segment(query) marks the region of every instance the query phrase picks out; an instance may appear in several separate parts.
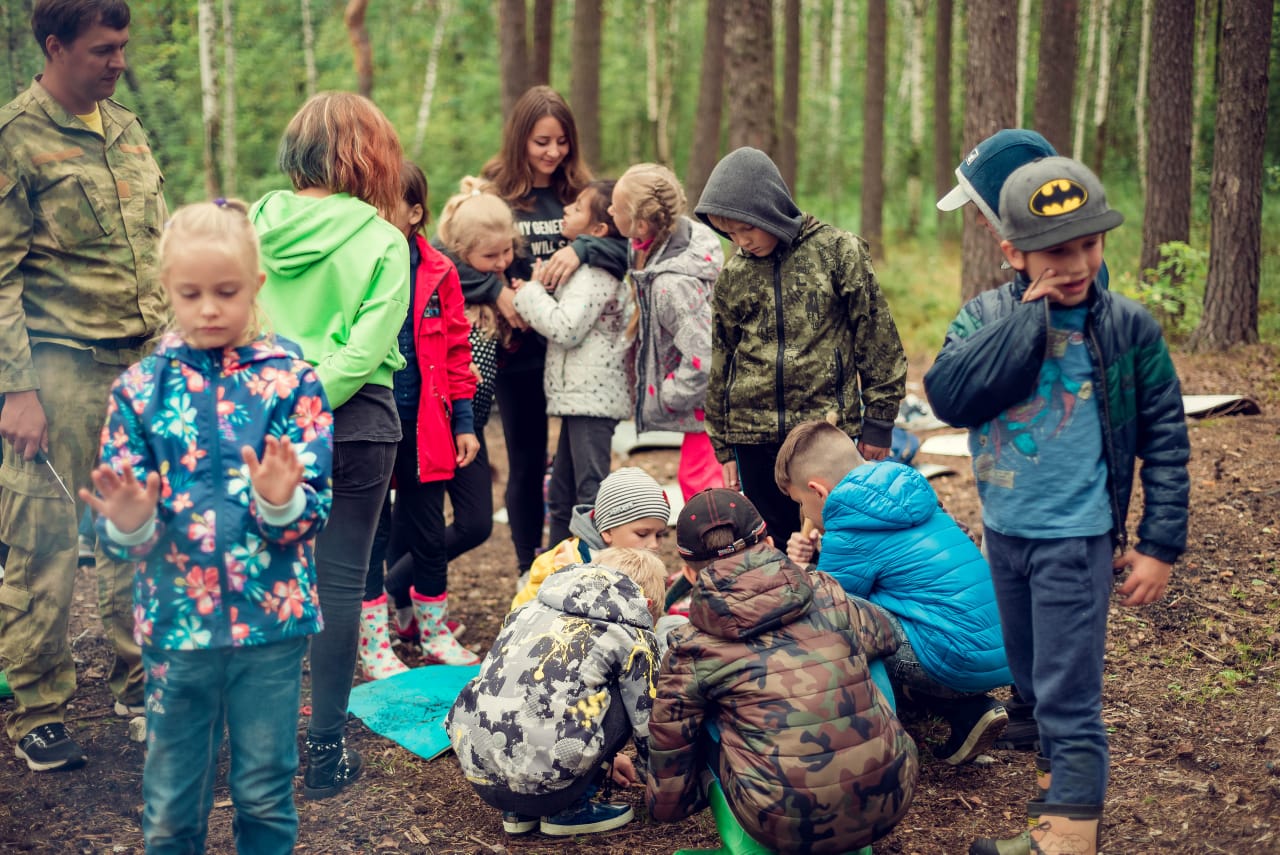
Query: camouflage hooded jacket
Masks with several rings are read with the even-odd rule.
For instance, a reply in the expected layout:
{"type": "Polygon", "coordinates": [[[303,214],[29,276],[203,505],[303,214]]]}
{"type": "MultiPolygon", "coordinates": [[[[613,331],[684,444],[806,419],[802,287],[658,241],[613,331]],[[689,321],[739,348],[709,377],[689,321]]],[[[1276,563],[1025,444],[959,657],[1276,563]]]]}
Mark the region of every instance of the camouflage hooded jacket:
{"type": "Polygon", "coordinates": [[[596,769],[605,760],[602,724],[611,703],[622,702],[630,722],[640,765],[648,760],[648,722],[654,694],[657,665],[651,617],[644,594],[628,576],[597,564],[569,566],[549,576],[539,589],[536,599],[510,613],[476,676],[462,689],[446,721],[446,728],[465,777],[478,788],[496,788],[520,795],[543,795],[557,791],[596,769]]]}
{"type": "Polygon", "coordinates": [[[832,577],[802,568],[765,543],[713,563],[699,572],[691,600],[690,624],[672,631],[650,723],[651,752],[648,803],[651,816],[661,821],[677,820],[701,810],[707,803],[698,779],[716,755],[706,729],[713,721],[721,731],[717,770],[733,813],[752,837],[780,852],[842,853],[865,845],[887,833],[905,813],[911,801],[918,769],[917,749],[868,675],[867,658],[881,658],[896,649],[890,625],[860,601],[848,598],[832,577]]]}

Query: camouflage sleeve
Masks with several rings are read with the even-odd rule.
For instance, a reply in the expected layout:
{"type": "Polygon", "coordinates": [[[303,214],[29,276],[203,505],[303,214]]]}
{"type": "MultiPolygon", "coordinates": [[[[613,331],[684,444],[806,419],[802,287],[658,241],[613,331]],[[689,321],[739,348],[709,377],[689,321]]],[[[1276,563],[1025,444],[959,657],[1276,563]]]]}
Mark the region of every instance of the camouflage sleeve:
{"type": "Polygon", "coordinates": [[[33,232],[34,218],[24,188],[18,178],[16,167],[6,150],[0,148],[0,393],[32,390],[38,388],[39,384],[31,359],[23,300],[24,283],[21,264],[29,251],[33,232]]]}
{"type": "Polygon", "coordinates": [[[299,378],[299,385],[289,397],[281,400],[278,405],[282,418],[273,421],[271,432],[288,437],[304,467],[302,488],[306,501],[305,508],[297,518],[285,525],[272,525],[263,518],[255,500],[251,500],[250,510],[263,537],[270,542],[288,544],[316,537],[327,522],[332,501],[332,413],[315,372],[305,363],[300,361],[294,366],[299,378]]]}
{"type": "MultiPolygon", "coordinates": [[[[873,444],[887,446],[892,425],[897,415],[899,404],[905,393],[907,362],[903,347],[886,299],[873,269],[867,244],[860,238],[855,237],[852,244],[843,255],[840,268],[835,274],[850,317],[850,323],[854,333],[854,356],[860,382],[864,421],[878,422],[884,430],[884,437],[863,436],[873,444]]],[[[850,402],[856,408],[859,402],[850,402]]]]}
{"type": "Polygon", "coordinates": [[[849,619],[851,628],[857,639],[859,647],[868,660],[881,659],[895,652],[899,645],[893,627],[885,615],[868,601],[858,597],[846,595],[838,582],[825,574],[813,574],[820,580],[819,584],[829,587],[835,603],[844,609],[849,619]]]}
{"type": "Polygon", "coordinates": [[[706,807],[707,801],[700,785],[701,772],[707,767],[704,727],[706,704],[694,672],[694,658],[674,648],[664,662],[669,666],[659,678],[657,696],[650,721],[650,753],[647,801],[650,816],[659,821],[675,821],[692,815],[706,807]]]}
{"type": "Polygon", "coordinates": [[[723,464],[733,459],[732,449],[728,440],[726,403],[729,374],[734,359],[739,333],[738,326],[729,323],[727,302],[724,294],[733,285],[731,273],[728,277],[723,269],[711,297],[711,357],[705,406],[707,432],[718,460],[723,464]]]}

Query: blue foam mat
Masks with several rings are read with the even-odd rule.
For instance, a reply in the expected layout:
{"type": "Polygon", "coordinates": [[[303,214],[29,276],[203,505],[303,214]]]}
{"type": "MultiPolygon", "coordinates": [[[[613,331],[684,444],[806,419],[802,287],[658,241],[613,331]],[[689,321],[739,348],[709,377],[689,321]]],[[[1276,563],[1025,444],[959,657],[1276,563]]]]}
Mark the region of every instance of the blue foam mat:
{"type": "Polygon", "coordinates": [[[479,665],[464,666],[433,665],[416,668],[385,679],[365,683],[351,689],[349,712],[361,719],[369,729],[395,742],[424,759],[432,759],[451,748],[443,724],[462,687],[479,672],[479,665]]]}

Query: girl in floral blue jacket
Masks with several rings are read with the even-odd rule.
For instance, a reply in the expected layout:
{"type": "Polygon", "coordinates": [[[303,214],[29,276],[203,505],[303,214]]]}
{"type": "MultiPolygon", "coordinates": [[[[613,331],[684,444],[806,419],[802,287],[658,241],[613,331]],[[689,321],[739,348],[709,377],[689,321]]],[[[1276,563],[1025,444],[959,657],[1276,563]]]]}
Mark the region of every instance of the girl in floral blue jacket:
{"type": "Polygon", "coordinates": [[[292,785],[298,762],[296,735],[302,660],[308,637],[322,628],[310,543],[326,522],[331,502],[332,413],[315,373],[290,343],[262,332],[255,301],[261,283],[257,239],[243,204],[221,201],[184,207],[171,220],[161,241],[161,276],[174,321],[152,355],[127,369],[113,387],[102,437],[101,463],[91,476],[98,495],[82,490],[80,496],[100,514],[98,531],[108,553],[138,560],[134,594],[135,636],[144,652],[148,746],[143,782],[143,828],[147,851],[203,851],[222,730],[229,734],[237,848],[244,853],[292,852],[298,827],[292,785]]]}

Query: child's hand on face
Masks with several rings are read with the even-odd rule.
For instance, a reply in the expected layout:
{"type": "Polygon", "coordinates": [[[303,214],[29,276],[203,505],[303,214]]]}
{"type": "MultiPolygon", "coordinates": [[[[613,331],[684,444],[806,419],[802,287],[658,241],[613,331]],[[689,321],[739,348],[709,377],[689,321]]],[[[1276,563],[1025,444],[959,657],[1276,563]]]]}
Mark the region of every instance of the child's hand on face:
{"type": "Polygon", "coordinates": [[[249,477],[254,489],[263,500],[272,505],[286,505],[302,481],[304,468],[288,437],[266,436],[263,454],[260,462],[252,446],[242,447],[242,458],[248,470],[249,477]]]}
{"type": "Polygon", "coordinates": [[[148,473],[145,484],[138,482],[129,463],[124,465],[123,473],[118,475],[111,467],[103,464],[92,471],[90,477],[101,498],[83,487],[78,491],[80,496],[94,511],[110,520],[120,532],[127,534],[139,530],[153,515],[159,500],[161,481],[157,472],[148,473]]]}
{"type": "Polygon", "coordinates": [[[822,534],[814,529],[806,534],[799,531],[794,532],[790,535],[786,547],[787,556],[794,562],[802,565],[812,563],[816,552],[816,541],[822,534]]]}
{"type": "Polygon", "coordinates": [[[1067,285],[1076,281],[1073,277],[1058,273],[1050,267],[1041,272],[1037,278],[1027,289],[1022,298],[1023,304],[1047,297],[1051,303],[1061,303],[1067,298],[1059,286],[1067,285]]]}
{"type": "Polygon", "coordinates": [[[572,245],[567,245],[557,251],[541,265],[542,270],[540,275],[536,266],[534,277],[544,285],[548,291],[552,291],[566,282],[582,263],[572,245]]]}

